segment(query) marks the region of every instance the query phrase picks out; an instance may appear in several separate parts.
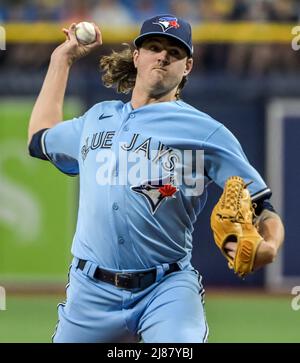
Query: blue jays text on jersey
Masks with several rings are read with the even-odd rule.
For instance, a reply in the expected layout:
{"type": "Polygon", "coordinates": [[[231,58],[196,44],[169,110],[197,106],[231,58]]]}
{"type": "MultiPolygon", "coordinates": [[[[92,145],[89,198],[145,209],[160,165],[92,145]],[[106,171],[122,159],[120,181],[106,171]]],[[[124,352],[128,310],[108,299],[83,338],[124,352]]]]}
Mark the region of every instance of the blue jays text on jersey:
{"type": "Polygon", "coordinates": [[[249,187],[253,200],[271,192],[258,173],[249,163],[239,143],[229,130],[208,115],[199,111],[182,101],[161,102],[133,109],[130,103],[125,104],[120,101],[110,101],[97,104],[81,117],[63,122],[44,132],[41,141],[43,152],[52,163],[65,173],[80,176],[80,193],[77,225],[72,247],[72,254],[79,258],[92,261],[104,268],[131,270],[144,269],[164,263],[179,261],[184,268],[190,265],[193,226],[206,201],[207,195],[207,187],[212,180],[222,187],[229,176],[238,174],[247,181],[254,180],[249,187]],[[169,171],[162,167],[160,176],[147,180],[139,179],[139,185],[99,183],[99,175],[102,171],[99,161],[103,152],[109,151],[107,158],[114,154],[115,160],[106,171],[110,178],[118,176],[128,171],[123,169],[119,154],[120,148],[128,155],[139,154],[142,158],[146,169],[150,167],[156,159],[169,166],[169,171]],[[202,150],[204,154],[203,171],[202,176],[204,188],[202,195],[190,195],[184,192],[185,186],[176,184],[175,163],[171,163],[170,155],[175,155],[177,150],[202,150]],[[165,150],[165,159],[160,157],[165,150]],[[150,151],[156,151],[153,156],[150,151]]]}
{"type": "Polygon", "coordinates": [[[183,186],[182,190],[185,194],[194,195],[201,195],[203,190],[204,179],[203,181],[204,169],[203,154],[202,150],[176,150],[166,146],[162,142],[158,142],[158,150],[153,149],[152,144],[157,144],[150,136],[145,141],[141,135],[134,133],[128,144],[124,143],[120,143],[117,156],[111,151],[112,145],[112,139],[116,131],[103,131],[87,136],[85,143],[81,148],[81,156],[84,163],[88,155],[89,151],[103,149],[96,156],[96,161],[100,163],[97,175],[97,183],[100,185],[108,184],[113,185],[124,185],[147,184],[162,183],[166,184],[169,177],[169,183],[183,186]],[[117,164],[121,165],[121,168],[117,168],[117,164]],[[124,152],[133,152],[128,155],[124,152]],[[121,169],[121,173],[116,169],[121,169]]]}

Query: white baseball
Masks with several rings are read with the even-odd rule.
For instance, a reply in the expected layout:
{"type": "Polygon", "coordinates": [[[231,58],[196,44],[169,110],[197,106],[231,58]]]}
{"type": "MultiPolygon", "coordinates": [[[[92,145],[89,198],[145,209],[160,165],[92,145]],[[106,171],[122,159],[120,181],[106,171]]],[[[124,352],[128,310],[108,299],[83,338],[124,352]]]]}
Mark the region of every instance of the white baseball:
{"type": "Polygon", "coordinates": [[[78,41],[82,44],[86,45],[92,43],[96,40],[96,32],[95,28],[93,24],[89,22],[81,22],[76,25],[75,33],[78,41]]]}

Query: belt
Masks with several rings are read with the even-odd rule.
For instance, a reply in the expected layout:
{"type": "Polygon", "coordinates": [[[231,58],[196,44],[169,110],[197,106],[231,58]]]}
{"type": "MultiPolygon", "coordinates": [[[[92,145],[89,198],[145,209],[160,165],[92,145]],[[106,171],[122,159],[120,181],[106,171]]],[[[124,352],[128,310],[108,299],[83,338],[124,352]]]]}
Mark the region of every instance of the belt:
{"type": "MultiPolygon", "coordinates": [[[[119,288],[130,289],[136,289],[134,288],[144,289],[152,284],[156,281],[156,269],[151,270],[143,272],[132,272],[128,273],[118,272],[115,273],[101,268],[97,267],[94,274],[93,278],[109,283],[119,288]]],[[[176,271],[181,270],[177,263],[173,263],[169,265],[169,269],[165,272],[164,276],[176,271]]],[[[86,260],[79,259],[77,266],[80,270],[84,270],[84,268],[87,262],[86,260]]]]}

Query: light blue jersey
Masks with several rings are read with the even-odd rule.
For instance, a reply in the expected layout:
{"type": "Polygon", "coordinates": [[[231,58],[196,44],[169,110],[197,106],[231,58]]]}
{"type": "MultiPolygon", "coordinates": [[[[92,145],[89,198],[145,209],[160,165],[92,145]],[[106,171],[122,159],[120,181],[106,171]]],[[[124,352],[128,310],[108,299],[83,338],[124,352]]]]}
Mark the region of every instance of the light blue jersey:
{"type": "MultiPolygon", "coordinates": [[[[258,173],[249,163],[239,143],[229,130],[208,115],[181,101],[164,102],[144,106],[134,110],[130,104],[119,101],[97,103],[81,117],[61,123],[44,133],[42,139],[43,151],[56,167],[65,173],[80,176],[80,194],[77,226],[72,247],[72,254],[81,259],[92,261],[102,268],[121,270],[134,270],[150,268],[159,264],[180,261],[183,268],[190,266],[193,226],[206,201],[208,184],[213,181],[222,187],[229,176],[238,175],[247,181],[253,181],[249,188],[253,199],[259,198],[270,191],[258,173]],[[174,150],[204,150],[203,191],[200,195],[188,195],[185,191],[185,186],[174,183],[164,183],[164,174],[154,178],[140,174],[139,182],[126,180],[125,173],[137,174],[133,163],[132,168],[128,170],[128,161],[138,154],[144,171],[151,169],[154,164],[161,163],[169,164],[169,171],[172,175],[172,159],[169,154],[174,150]]],[[[192,157],[188,163],[194,163],[196,159],[192,157]]]]}

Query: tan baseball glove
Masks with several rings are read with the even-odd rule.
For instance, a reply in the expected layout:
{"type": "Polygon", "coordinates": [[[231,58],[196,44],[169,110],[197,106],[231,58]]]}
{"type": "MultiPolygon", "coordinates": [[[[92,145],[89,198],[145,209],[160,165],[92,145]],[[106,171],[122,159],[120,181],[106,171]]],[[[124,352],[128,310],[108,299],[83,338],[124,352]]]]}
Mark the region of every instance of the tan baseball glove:
{"type": "Polygon", "coordinates": [[[211,227],[213,231],[215,242],[228,261],[228,266],[234,269],[235,273],[242,277],[250,273],[253,269],[254,261],[257,249],[260,243],[264,238],[258,233],[257,229],[253,223],[254,211],[251,200],[250,194],[244,181],[240,176],[232,176],[227,180],[222,194],[211,215],[211,227]],[[237,247],[235,257],[231,258],[225,248],[226,242],[237,242],[237,247]]]}

